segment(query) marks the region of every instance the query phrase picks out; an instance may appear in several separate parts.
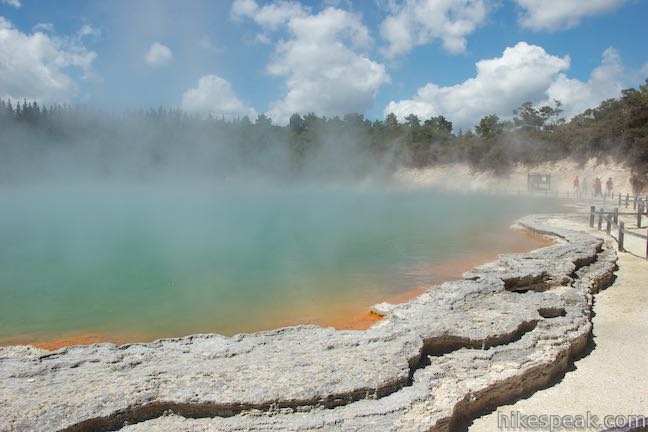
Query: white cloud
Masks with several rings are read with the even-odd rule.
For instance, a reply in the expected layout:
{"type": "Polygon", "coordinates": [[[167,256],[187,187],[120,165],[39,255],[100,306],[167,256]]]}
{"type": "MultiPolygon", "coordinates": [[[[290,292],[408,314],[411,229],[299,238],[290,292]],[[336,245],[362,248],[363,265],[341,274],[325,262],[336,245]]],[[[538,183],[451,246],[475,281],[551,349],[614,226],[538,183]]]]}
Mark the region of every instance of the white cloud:
{"type": "Polygon", "coordinates": [[[72,77],[68,73],[70,68],[77,68],[82,70],[85,78],[93,77],[92,64],[97,55],[85,47],[78,36],[68,37],[59,37],[38,31],[28,35],[18,30],[4,17],[0,17],[0,98],[27,99],[48,103],[66,101],[76,94],[76,85],[72,77]]]}
{"type": "Polygon", "coordinates": [[[373,61],[361,53],[362,47],[367,47],[371,40],[367,29],[356,15],[337,9],[329,8],[316,15],[291,19],[288,26],[292,38],[277,45],[275,58],[267,68],[271,75],[285,77],[287,92],[282,99],[271,104],[269,115],[279,124],[286,123],[291,114],[313,112],[319,115],[333,116],[353,112],[364,112],[372,106],[378,88],[390,79],[383,65],[373,61]]]}
{"type": "Polygon", "coordinates": [[[621,89],[631,84],[628,78],[631,74],[625,72],[617,52],[611,47],[604,52],[601,65],[592,71],[590,79],[586,82],[567,78],[564,72],[570,68],[570,60],[568,56],[560,57],[549,54],[541,47],[520,42],[513,47],[506,48],[501,57],[480,61],[476,64],[477,72],[476,76],[456,85],[443,87],[430,83],[419,89],[413,99],[389,102],[384,111],[385,115],[392,112],[402,119],[412,112],[422,119],[442,115],[454,122],[455,128],[471,128],[485,115],[496,114],[502,118],[511,118],[513,109],[528,101],[538,105],[550,103],[554,98],[563,102],[564,116],[568,118],[588,108],[596,107],[602,100],[619,96],[621,89]]]}
{"type": "Polygon", "coordinates": [[[8,5],[16,8],[20,8],[21,6],[21,1],[19,0],[0,0],[0,3],[8,5]]]}
{"type": "Polygon", "coordinates": [[[441,87],[431,83],[419,89],[413,99],[389,102],[385,110],[385,114],[392,112],[402,119],[412,112],[422,118],[427,118],[431,116],[444,115],[458,127],[470,128],[484,115],[495,113],[503,117],[510,117],[512,109],[527,101],[536,101],[545,97],[545,93],[559,72],[568,69],[570,65],[570,57],[559,57],[550,55],[541,47],[520,42],[513,47],[506,48],[501,57],[479,61],[476,65],[477,73],[475,77],[453,86],[441,87]]]}
{"type": "Polygon", "coordinates": [[[229,82],[218,76],[214,75],[206,75],[199,79],[197,87],[190,89],[183,93],[181,105],[182,109],[191,113],[210,114],[216,117],[223,116],[228,119],[232,119],[240,117],[247,116],[253,119],[257,116],[255,110],[240,100],[232,88],[229,82]]]}
{"type": "Polygon", "coordinates": [[[173,56],[171,49],[164,45],[158,42],[154,42],[150,47],[145,56],[145,60],[149,65],[154,67],[167,65],[171,61],[173,56]]]}
{"type": "Polygon", "coordinates": [[[271,40],[269,36],[267,34],[263,33],[258,33],[255,38],[255,42],[259,43],[260,44],[267,45],[271,44],[271,40]]]}
{"type": "Polygon", "coordinates": [[[259,7],[255,0],[235,0],[231,9],[231,17],[235,20],[246,18],[252,19],[260,26],[269,30],[275,30],[282,25],[287,23],[291,18],[307,16],[309,10],[298,2],[281,0],[259,7]]]}
{"type": "Polygon", "coordinates": [[[570,117],[580,113],[589,108],[593,108],[599,105],[602,100],[620,96],[621,90],[627,87],[629,83],[618,53],[614,48],[608,48],[603,52],[601,65],[592,71],[590,78],[587,82],[567,78],[564,74],[559,74],[546,92],[550,100],[556,99],[563,102],[565,109],[564,116],[570,117]]]}
{"type": "MultiPolygon", "coordinates": [[[[378,88],[390,79],[383,65],[370,60],[364,51],[373,44],[369,32],[357,14],[330,7],[316,14],[308,14],[308,10],[291,2],[277,2],[261,7],[251,0],[238,0],[232,6],[232,16],[250,18],[267,31],[276,30],[282,22],[289,37],[276,44],[273,58],[267,68],[268,74],[285,79],[285,96],[271,104],[268,113],[277,124],[285,124],[293,113],[303,113],[313,112],[319,115],[335,116],[353,112],[365,112],[373,103],[378,88]]],[[[262,40],[269,43],[267,38],[262,40]]]]}
{"type": "Polygon", "coordinates": [[[415,46],[427,44],[436,39],[441,40],[444,48],[451,53],[460,53],[465,51],[467,43],[465,38],[486,20],[488,9],[487,0],[406,0],[401,6],[391,6],[392,13],[384,19],[380,26],[381,34],[388,44],[383,53],[390,59],[407,53],[415,46]]]}
{"type": "Polygon", "coordinates": [[[32,29],[34,32],[39,31],[51,33],[55,32],[54,31],[54,25],[51,23],[47,22],[45,23],[39,23],[33,26],[32,29]]]}
{"type": "Polygon", "coordinates": [[[77,37],[80,39],[84,38],[89,36],[96,39],[100,37],[101,36],[101,32],[97,29],[87,24],[84,24],[79,30],[77,33],[77,37]]]}
{"type": "Polygon", "coordinates": [[[232,5],[230,15],[234,20],[241,20],[244,18],[249,18],[253,17],[255,13],[258,9],[258,5],[255,0],[235,0],[232,5]]]}
{"type": "Polygon", "coordinates": [[[535,30],[554,30],[573,27],[578,24],[583,17],[596,15],[611,11],[623,4],[625,0],[516,0],[516,4],[523,9],[520,19],[522,26],[535,30]]]}

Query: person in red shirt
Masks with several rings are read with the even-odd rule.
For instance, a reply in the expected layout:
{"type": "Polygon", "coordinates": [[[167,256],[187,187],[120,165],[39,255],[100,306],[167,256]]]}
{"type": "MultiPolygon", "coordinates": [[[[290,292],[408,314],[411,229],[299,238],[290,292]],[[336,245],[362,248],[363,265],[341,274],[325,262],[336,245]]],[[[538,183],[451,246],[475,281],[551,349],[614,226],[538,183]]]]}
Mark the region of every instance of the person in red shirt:
{"type": "Polygon", "coordinates": [[[601,181],[599,177],[596,177],[594,181],[593,187],[594,189],[594,195],[595,197],[599,196],[602,196],[601,192],[602,190],[602,185],[601,181]]]}
{"type": "Polygon", "coordinates": [[[578,175],[573,179],[573,184],[574,194],[580,196],[580,181],[578,175]]]}

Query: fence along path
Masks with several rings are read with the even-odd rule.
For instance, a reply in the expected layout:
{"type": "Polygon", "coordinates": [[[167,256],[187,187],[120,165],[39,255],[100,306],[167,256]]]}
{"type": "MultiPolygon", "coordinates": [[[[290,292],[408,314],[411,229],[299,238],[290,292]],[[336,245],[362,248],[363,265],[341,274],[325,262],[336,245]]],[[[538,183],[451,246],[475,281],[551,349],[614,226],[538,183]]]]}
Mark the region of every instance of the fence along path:
{"type": "Polygon", "coordinates": [[[590,217],[589,221],[590,227],[594,227],[597,214],[598,216],[597,228],[602,231],[604,219],[606,224],[605,229],[606,233],[617,241],[619,251],[625,251],[624,244],[626,235],[636,237],[646,241],[645,254],[645,258],[648,259],[648,228],[645,235],[633,231],[625,227],[625,221],[619,220],[619,216],[632,216],[636,225],[636,229],[643,229],[642,222],[643,216],[648,216],[648,196],[645,197],[625,195],[625,199],[621,193],[618,194],[618,206],[611,211],[605,209],[605,199],[602,207],[599,208],[597,213],[596,206],[590,206],[590,217]],[[633,211],[620,212],[619,209],[623,204],[627,210],[631,201],[633,204],[633,211]],[[611,233],[614,226],[616,233],[616,237],[611,233]]]}

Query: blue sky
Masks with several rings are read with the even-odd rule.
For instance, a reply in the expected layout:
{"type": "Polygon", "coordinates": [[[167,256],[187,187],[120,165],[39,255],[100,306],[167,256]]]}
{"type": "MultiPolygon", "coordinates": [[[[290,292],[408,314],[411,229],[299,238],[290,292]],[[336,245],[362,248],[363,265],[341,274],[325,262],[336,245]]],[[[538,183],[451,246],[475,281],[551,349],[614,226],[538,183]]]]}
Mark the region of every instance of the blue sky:
{"type": "Polygon", "coordinates": [[[485,114],[511,115],[512,109],[528,99],[539,105],[559,98],[570,116],[643,82],[648,75],[648,2],[644,0],[370,0],[354,2],[339,0],[296,2],[286,0],[186,1],[152,0],[76,1],[0,0],[0,98],[35,99],[44,103],[61,102],[83,103],[109,111],[164,106],[180,107],[188,111],[233,117],[266,113],[277,123],[284,123],[292,112],[312,112],[329,116],[360,111],[373,120],[393,111],[401,118],[412,112],[422,118],[445,114],[457,127],[469,128],[485,114]]]}

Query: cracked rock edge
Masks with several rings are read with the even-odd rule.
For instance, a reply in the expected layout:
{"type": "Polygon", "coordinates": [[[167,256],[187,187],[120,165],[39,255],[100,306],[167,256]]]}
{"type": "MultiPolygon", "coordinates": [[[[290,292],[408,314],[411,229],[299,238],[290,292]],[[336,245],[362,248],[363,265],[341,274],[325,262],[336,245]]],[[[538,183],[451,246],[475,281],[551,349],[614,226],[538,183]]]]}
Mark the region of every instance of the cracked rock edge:
{"type": "Polygon", "coordinates": [[[117,430],[131,431],[160,430],[376,430],[447,431],[476,414],[547,385],[567,368],[570,360],[586,348],[591,331],[592,295],[613,283],[617,252],[603,240],[582,232],[553,227],[548,216],[529,216],[518,221],[521,226],[556,238],[556,244],[527,253],[501,255],[498,260],[465,273],[465,279],[437,285],[407,304],[378,306],[385,318],[366,331],[342,331],[314,326],[299,326],[237,336],[201,335],[119,346],[103,344],[69,347],[53,352],[22,346],[0,348],[0,431],[36,430],[79,431],[117,430]]]}

